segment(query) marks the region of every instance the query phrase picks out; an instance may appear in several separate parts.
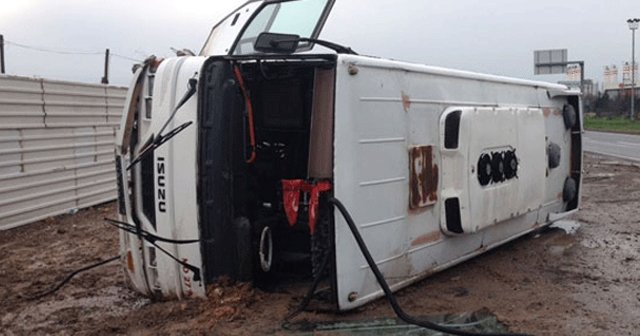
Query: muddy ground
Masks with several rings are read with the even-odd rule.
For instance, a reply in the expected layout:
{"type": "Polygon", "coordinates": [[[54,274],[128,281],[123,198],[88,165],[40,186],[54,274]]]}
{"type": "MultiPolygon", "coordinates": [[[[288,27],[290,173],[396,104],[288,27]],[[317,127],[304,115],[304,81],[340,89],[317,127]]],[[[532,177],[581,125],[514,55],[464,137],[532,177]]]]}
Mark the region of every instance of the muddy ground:
{"type": "MultiPolygon", "coordinates": [[[[475,311],[486,307],[512,330],[540,335],[640,335],[640,166],[603,157],[587,156],[582,209],[575,218],[583,224],[573,236],[554,228],[537,232],[411,286],[398,294],[400,304],[414,314],[424,316],[475,311]]],[[[289,331],[282,329],[281,321],[299,301],[308,284],[303,282],[268,293],[242,284],[222,283],[210,292],[208,300],[181,302],[152,302],[129,290],[119,265],[112,263],[79,275],[57,292],[44,298],[33,300],[27,298],[62,280],[71,271],[117,254],[117,232],[102,222],[102,217],[115,215],[115,204],[108,204],[71,215],[61,216],[21,228],[0,232],[0,334],[13,335],[55,334],[59,335],[120,334],[148,335],[165,334],[247,335],[268,334],[289,335],[289,331]]],[[[349,314],[303,313],[295,321],[362,320],[393,316],[392,311],[382,299],[349,314]]]]}

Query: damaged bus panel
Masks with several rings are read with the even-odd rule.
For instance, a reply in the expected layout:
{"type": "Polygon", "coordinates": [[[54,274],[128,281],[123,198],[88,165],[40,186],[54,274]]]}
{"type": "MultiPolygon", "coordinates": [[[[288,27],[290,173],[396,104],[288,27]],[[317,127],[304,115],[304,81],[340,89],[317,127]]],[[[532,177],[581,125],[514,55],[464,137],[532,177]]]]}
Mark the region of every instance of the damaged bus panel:
{"type": "Polygon", "coordinates": [[[223,277],[265,285],[292,275],[325,280],[330,286],[330,302],[338,312],[353,309],[383,295],[344,218],[331,202],[338,199],[350,213],[377,266],[394,291],[576,212],[579,207],[582,163],[582,110],[580,93],[564,86],[446,69],[357,55],[352,49],[318,38],[335,3],[328,0],[295,0],[291,1],[251,1],[235,11],[214,28],[200,55],[161,60],[150,58],[134,74],[116,144],[116,161],[118,176],[122,263],[132,287],[149,296],[167,299],[206,296],[206,286],[223,277]]]}

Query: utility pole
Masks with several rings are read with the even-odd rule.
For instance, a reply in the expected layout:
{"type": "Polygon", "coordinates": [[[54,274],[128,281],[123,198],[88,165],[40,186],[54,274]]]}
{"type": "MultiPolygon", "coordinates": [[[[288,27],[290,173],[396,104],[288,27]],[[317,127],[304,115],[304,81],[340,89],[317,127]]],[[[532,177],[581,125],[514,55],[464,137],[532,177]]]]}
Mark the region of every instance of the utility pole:
{"type": "Polygon", "coordinates": [[[635,31],[639,28],[640,19],[636,18],[627,20],[629,28],[632,32],[632,53],[631,72],[632,76],[631,87],[631,101],[630,120],[635,120],[635,31]]]}
{"type": "Polygon", "coordinates": [[[633,120],[635,119],[635,30],[632,30],[632,36],[633,34],[632,41],[632,61],[631,70],[632,74],[631,91],[631,114],[630,119],[633,120]]]}
{"type": "Polygon", "coordinates": [[[0,34],[0,74],[5,74],[5,61],[4,42],[4,38],[2,34],[0,34]]]}
{"type": "Polygon", "coordinates": [[[109,84],[109,78],[108,80],[109,72],[109,66],[110,50],[108,49],[106,49],[105,54],[104,73],[104,75],[101,82],[103,84],[109,84]]]}

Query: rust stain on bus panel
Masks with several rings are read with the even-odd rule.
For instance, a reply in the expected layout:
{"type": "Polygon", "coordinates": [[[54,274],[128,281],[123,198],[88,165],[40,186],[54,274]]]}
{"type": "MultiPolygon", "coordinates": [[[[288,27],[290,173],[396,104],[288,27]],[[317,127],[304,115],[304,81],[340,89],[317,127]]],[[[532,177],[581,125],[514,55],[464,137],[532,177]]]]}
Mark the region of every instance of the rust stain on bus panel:
{"type": "Polygon", "coordinates": [[[418,237],[411,242],[411,246],[413,247],[425,245],[431,243],[438,241],[442,239],[442,235],[440,231],[435,231],[418,237]]]}
{"type": "Polygon", "coordinates": [[[554,107],[544,107],[542,109],[544,117],[547,118],[553,115],[554,116],[559,117],[557,116],[562,116],[562,110],[554,107]]]}
{"type": "Polygon", "coordinates": [[[433,146],[420,146],[410,148],[410,208],[415,209],[435,204],[438,198],[437,194],[438,188],[438,166],[434,163],[433,146]]]}
{"type": "Polygon", "coordinates": [[[411,97],[404,93],[406,92],[401,92],[401,96],[403,108],[405,112],[408,112],[410,110],[411,106],[411,97]]]}

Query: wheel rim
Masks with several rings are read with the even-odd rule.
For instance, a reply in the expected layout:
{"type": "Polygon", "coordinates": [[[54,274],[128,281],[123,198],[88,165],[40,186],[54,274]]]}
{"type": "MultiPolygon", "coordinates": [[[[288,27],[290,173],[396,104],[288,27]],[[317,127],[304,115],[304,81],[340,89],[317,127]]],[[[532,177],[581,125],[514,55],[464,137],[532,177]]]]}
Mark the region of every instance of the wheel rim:
{"type": "Polygon", "coordinates": [[[265,272],[269,272],[271,268],[272,264],[273,249],[272,236],[271,229],[268,227],[264,227],[261,233],[260,243],[259,250],[259,256],[261,269],[265,272]]]}

